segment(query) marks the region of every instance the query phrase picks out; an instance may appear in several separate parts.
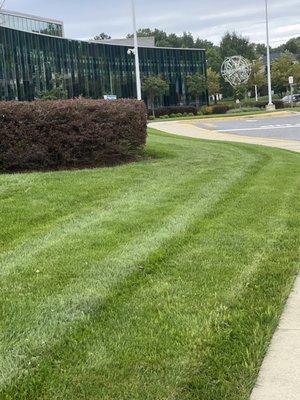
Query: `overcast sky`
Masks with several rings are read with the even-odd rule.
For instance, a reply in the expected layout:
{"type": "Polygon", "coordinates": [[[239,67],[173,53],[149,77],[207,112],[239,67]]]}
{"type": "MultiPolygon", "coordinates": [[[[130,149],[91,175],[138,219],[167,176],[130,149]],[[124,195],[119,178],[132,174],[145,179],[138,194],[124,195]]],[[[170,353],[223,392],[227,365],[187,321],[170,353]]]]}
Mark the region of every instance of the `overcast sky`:
{"type": "MultiPolygon", "coordinates": [[[[196,36],[218,43],[223,33],[229,30],[234,30],[249,37],[253,42],[263,42],[265,38],[264,11],[264,0],[213,0],[209,1],[197,0],[136,0],[138,27],[147,27],[164,29],[168,32],[182,33],[184,31],[190,31],[196,36]]],[[[66,36],[71,38],[88,39],[101,32],[108,32],[113,38],[122,37],[132,30],[130,0],[6,0],[7,9],[58,19],[64,20],[66,36]]],[[[271,41],[273,46],[278,45],[295,36],[300,36],[300,0],[269,0],[270,14],[271,41]]]]}

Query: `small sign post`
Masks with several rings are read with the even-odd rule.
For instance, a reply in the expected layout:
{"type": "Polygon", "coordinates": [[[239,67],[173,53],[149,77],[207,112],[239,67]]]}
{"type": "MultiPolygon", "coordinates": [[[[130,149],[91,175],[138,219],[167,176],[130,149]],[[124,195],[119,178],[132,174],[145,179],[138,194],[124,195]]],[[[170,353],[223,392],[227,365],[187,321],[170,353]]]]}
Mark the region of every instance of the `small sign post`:
{"type": "Polygon", "coordinates": [[[258,101],[258,87],[259,86],[255,85],[255,99],[257,103],[258,101]]]}
{"type": "Polygon", "coordinates": [[[104,99],[108,101],[113,101],[117,100],[117,96],[115,95],[104,95],[104,99]]]}
{"type": "Polygon", "coordinates": [[[291,108],[293,108],[293,91],[294,77],[292,76],[289,77],[290,91],[290,96],[291,108]]]}

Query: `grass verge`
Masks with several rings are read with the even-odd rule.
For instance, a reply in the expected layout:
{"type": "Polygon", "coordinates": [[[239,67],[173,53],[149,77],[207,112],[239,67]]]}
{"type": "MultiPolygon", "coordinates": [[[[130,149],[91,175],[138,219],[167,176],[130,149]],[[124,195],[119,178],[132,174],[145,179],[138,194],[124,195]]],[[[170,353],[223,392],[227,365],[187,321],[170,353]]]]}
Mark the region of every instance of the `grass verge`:
{"type": "Polygon", "coordinates": [[[149,122],[157,122],[185,120],[203,119],[218,118],[236,118],[246,116],[251,116],[269,114],[273,114],[278,112],[280,113],[284,111],[289,112],[300,112],[300,107],[294,107],[293,109],[289,108],[284,109],[280,109],[273,111],[259,110],[255,111],[243,112],[235,114],[220,114],[204,115],[190,116],[184,117],[162,118],[157,118],[153,120],[149,120],[149,122]]]}
{"type": "Polygon", "coordinates": [[[1,292],[0,399],[56,399],[143,400],[148,399],[197,400],[247,400],[254,384],[263,358],[299,268],[298,260],[300,229],[299,155],[279,150],[233,143],[210,142],[171,136],[150,129],[146,161],[113,168],[64,172],[0,175],[0,252],[1,292]]]}

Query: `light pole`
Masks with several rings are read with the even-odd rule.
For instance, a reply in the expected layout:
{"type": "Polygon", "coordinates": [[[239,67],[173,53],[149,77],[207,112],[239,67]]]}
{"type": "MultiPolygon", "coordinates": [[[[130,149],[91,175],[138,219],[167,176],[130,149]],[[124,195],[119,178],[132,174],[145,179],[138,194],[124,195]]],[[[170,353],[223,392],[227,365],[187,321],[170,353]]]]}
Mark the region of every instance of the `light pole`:
{"type": "Polygon", "coordinates": [[[267,47],[267,64],[268,84],[268,93],[269,101],[267,107],[268,110],[273,110],[276,108],[275,107],[272,100],[272,89],[271,72],[271,68],[270,49],[269,28],[269,15],[268,4],[268,0],[265,0],[266,23],[266,27],[267,47]]]}
{"type": "Polygon", "coordinates": [[[135,63],[136,81],[137,95],[137,99],[140,100],[142,99],[141,83],[140,72],[140,67],[139,58],[138,45],[137,28],[136,21],[135,2],[136,1],[132,0],[132,13],[133,19],[134,39],[134,47],[135,63]]]}

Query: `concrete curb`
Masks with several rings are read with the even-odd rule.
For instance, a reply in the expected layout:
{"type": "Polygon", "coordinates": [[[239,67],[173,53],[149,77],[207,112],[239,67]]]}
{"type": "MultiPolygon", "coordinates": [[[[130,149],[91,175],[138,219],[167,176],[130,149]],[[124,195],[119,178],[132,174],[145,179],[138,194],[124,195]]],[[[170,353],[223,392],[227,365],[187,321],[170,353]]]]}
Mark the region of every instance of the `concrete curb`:
{"type": "Polygon", "coordinates": [[[289,299],[278,328],[274,336],[268,353],[263,363],[257,383],[250,400],[300,400],[300,276],[296,282],[294,290],[289,299]]]}
{"type": "MultiPolygon", "coordinates": [[[[288,140],[284,140],[245,136],[241,136],[234,134],[217,132],[217,131],[203,129],[196,126],[197,120],[181,121],[153,122],[148,124],[149,128],[157,129],[167,133],[206,140],[231,142],[252,144],[283,149],[300,153],[300,141],[288,140]]],[[[211,121],[207,120],[207,124],[211,121]]]]}

